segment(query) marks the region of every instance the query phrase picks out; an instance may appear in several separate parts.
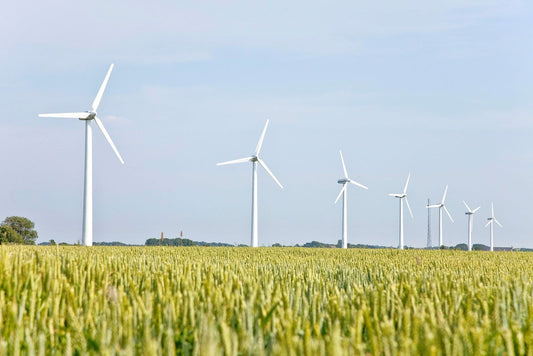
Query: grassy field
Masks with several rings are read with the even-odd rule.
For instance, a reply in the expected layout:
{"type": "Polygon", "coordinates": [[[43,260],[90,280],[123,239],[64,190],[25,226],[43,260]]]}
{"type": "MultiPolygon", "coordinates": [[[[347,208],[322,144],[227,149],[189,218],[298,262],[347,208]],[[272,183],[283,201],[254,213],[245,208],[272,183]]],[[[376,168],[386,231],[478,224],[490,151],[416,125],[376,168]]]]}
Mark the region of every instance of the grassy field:
{"type": "Polygon", "coordinates": [[[0,246],[0,355],[36,354],[40,355],[99,354],[191,354],[195,355],[276,354],[290,355],[415,354],[533,354],[533,254],[516,252],[474,252],[454,251],[273,248],[119,247],[44,247],[0,246]]]}

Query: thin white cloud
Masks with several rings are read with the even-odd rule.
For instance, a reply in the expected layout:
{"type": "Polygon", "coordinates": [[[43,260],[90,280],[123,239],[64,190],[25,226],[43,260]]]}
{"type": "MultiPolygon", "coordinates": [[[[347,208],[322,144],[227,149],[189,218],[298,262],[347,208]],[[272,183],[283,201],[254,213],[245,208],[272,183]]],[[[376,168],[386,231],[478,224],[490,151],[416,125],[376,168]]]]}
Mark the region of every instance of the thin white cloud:
{"type": "Polygon", "coordinates": [[[107,121],[122,125],[132,123],[132,120],[128,118],[121,116],[109,115],[105,115],[103,118],[104,122],[107,121]]]}

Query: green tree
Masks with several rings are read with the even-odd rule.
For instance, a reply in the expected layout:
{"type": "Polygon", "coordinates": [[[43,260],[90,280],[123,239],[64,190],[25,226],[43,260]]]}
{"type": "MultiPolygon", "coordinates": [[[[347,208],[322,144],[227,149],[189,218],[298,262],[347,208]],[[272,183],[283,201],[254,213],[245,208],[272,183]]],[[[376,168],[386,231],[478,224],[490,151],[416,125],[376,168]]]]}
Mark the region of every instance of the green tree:
{"type": "Polygon", "coordinates": [[[9,227],[13,229],[22,239],[22,243],[27,244],[35,244],[35,241],[38,237],[37,231],[34,229],[35,225],[32,221],[24,217],[13,216],[9,217],[6,217],[4,221],[2,222],[1,226],[9,227]]]}
{"type": "Polygon", "coordinates": [[[12,227],[4,225],[0,225],[0,244],[12,243],[19,244],[23,244],[24,242],[23,238],[15,231],[12,227]]]}

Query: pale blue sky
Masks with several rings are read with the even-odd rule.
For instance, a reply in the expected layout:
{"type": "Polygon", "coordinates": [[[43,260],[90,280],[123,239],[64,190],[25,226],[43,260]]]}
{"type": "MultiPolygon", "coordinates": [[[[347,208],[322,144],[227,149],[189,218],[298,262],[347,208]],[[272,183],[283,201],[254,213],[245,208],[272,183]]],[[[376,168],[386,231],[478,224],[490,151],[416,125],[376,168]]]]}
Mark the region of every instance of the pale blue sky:
{"type": "MultiPolygon", "coordinates": [[[[176,237],[181,229],[190,239],[249,244],[251,193],[251,164],[216,168],[215,163],[252,154],[266,119],[271,121],[263,146],[262,157],[286,188],[281,191],[264,171],[259,172],[259,245],[304,243],[313,240],[336,243],[341,233],[341,204],[333,205],[342,171],[338,151],[342,148],[350,176],[370,188],[367,192],[352,186],[349,193],[349,242],[397,246],[398,202],[386,194],[401,191],[408,172],[412,174],[409,197],[416,219],[405,219],[406,245],[425,246],[427,223],[426,198],[438,201],[449,183],[448,208],[457,222],[444,221],[444,244],[465,242],[467,225],[462,199],[472,207],[483,206],[474,221],[473,242],[488,244],[488,229],[483,228],[492,200],[503,228],[495,231],[495,245],[533,247],[529,218],[532,214],[533,142],[533,51],[533,6],[525,1],[401,1],[299,2],[273,1],[266,3],[231,1],[203,2],[94,1],[90,3],[20,1],[2,4],[0,14],[0,153],[1,168],[0,216],[23,215],[35,221],[41,240],[76,242],[81,238],[84,128],[81,121],[37,118],[37,113],[88,110],[111,62],[116,65],[98,112],[127,164],[122,167],[99,131],[94,134],[94,240],[139,243],[164,231],[167,237],[176,237]]],[[[433,211],[433,242],[437,241],[437,211],[433,211]]]]}

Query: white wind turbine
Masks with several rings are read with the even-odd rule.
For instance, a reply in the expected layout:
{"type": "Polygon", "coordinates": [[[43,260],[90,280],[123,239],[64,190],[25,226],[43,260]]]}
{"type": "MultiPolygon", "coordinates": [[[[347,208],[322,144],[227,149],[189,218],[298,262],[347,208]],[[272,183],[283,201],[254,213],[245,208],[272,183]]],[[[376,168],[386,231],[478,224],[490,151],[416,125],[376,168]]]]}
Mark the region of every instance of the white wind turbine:
{"type": "Polygon", "coordinates": [[[263,160],[258,157],[262,146],[265,135],[269,122],[269,120],[267,120],[254,153],[252,156],[247,157],[225,162],[217,163],[217,166],[240,163],[247,162],[252,162],[253,166],[252,183],[252,209],[251,232],[251,247],[258,247],[258,225],[257,192],[257,162],[261,165],[273,179],[282,189],[283,187],[276,177],[273,174],[263,160]]]}
{"type": "Polygon", "coordinates": [[[472,234],[473,214],[481,208],[479,207],[475,208],[474,210],[470,209],[466,202],[464,200],[463,202],[468,211],[464,213],[469,216],[468,217],[468,251],[472,251],[472,237],[471,239],[472,234]]]}
{"type": "Polygon", "coordinates": [[[491,203],[491,217],[486,219],[488,220],[488,223],[484,226],[486,227],[490,225],[490,251],[494,251],[493,232],[494,222],[498,224],[502,229],[503,227],[497,219],[495,218],[494,211],[493,203],[491,203]]]}
{"type": "Polygon", "coordinates": [[[448,186],[446,186],[441,203],[433,205],[428,205],[427,208],[439,208],[439,247],[443,246],[442,224],[442,209],[444,209],[452,222],[453,223],[454,221],[452,217],[446,207],[444,203],[445,203],[446,196],[447,194],[448,186]]]}
{"type": "Polygon", "coordinates": [[[399,194],[392,193],[388,195],[390,196],[398,198],[399,198],[399,249],[404,249],[404,236],[403,213],[403,200],[405,199],[406,204],[408,208],[410,214],[413,219],[413,215],[407,198],[407,188],[409,183],[410,177],[410,173],[409,173],[403,192],[404,193],[397,193],[399,194]]]}
{"type": "Polygon", "coordinates": [[[95,122],[114,151],[121,163],[125,164],[122,158],[100,119],[96,116],[98,107],[112,71],[114,64],[111,64],[104,80],[92,104],[92,110],[83,112],[58,113],[46,114],[39,114],[38,117],[45,117],[64,118],[77,119],[85,121],[85,166],[84,189],[83,221],[82,236],[82,244],[88,246],[92,246],[93,234],[93,215],[92,182],[92,130],[91,121],[95,122]]]}
{"type": "Polygon", "coordinates": [[[335,201],[335,205],[339,199],[342,194],[343,196],[343,205],[342,226],[342,248],[347,249],[347,183],[351,183],[362,188],[367,189],[367,187],[349,178],[347,172],[345,164],[342,153],[343,152],[339,150],[344,173],[344,178],[338,180],[338,183],[343,185],[341,190],[335,201]]]}

